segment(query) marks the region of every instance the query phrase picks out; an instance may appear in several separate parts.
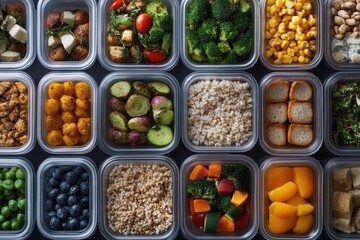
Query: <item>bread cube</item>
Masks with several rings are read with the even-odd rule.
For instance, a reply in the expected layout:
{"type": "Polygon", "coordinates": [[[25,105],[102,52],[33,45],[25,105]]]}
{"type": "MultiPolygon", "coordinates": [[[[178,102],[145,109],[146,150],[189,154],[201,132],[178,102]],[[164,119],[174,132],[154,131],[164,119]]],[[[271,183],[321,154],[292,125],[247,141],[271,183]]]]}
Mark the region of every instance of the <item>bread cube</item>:
{"type": "Polygon", "coordinates": [[[299,101],[303,102],[306,101],[310,101],[312,98],[312,89],[311,85],[304,81],[294,81],[291,85],[289,97],[290,97],[290,100],[295,101],[299,101]]]}
{"type": "Polygon", "coordinates": [[[313,107],[312,103],[308,102],[301,102],[289,101],[288,108],[288,118],[291,123],[306,124],[312,123],[313,119],[313,107]]]}
{"type": "Polygon", "coordinates": [[[353,169],[352,167],[350,171],[351,173],[352,184],[353,188],[358,189],[360,189],[360,167],[354,167],[353,169]]]}
{"type": "Polygon", "coordinates": [[[332,174],[333,184],[333,189],[336,190],[342,191],[351,190],[352,188],[352,182],[350,168],[335,168],[332,174]]]}
{"type": "Polygon", "coordinates": [[[307,146],[312,143],[314,136],[314,134],[312,126],[307,124],[306,125],[300,124],[290,124],[287,135],[287,140],[290,144],[300,146],[307,146]]]}
{"type": "Polygon", "coordinates": [[[353,210],[353,203],[352,194],[348,192],[344,192],[336,191],[333,193],[332,202],[332,213],[334,217],[340,218],[351,219],[353,210]]]}
{"type": "Polygon", "coordinates": [[[288,98],[290,86],[290,84],[288,81],[284,81],[278,80],[280,81],[275,81],[270,84],[269,85],[266,90],[266,100],[269,102],[275,103],[278,102],[285,102],[288,98]]]}
{"type": "Polygon", "coordinates": [[[277,146],[281,146],[286,145],[287,141],[286,136],[287,127],[283,124],[273,124],[267,127],[267,137],[270,143],[277,146]]]}
{"type": "Polygon", "coordinates": [[[266,113],[266,117],[267,121],[269,124],[278,123],[285,123],[287,120],[287,104],[285,103],[271,103],[273,104],[268,104],[266,113]]]}
{"type": "Polygon", "coordinates": [[[332,227],[343,232],[348,233],[352,233],[356,232],[355,226],[354,222],[349,219],[337,218],[333,217],[332,220],[332,227]]]}

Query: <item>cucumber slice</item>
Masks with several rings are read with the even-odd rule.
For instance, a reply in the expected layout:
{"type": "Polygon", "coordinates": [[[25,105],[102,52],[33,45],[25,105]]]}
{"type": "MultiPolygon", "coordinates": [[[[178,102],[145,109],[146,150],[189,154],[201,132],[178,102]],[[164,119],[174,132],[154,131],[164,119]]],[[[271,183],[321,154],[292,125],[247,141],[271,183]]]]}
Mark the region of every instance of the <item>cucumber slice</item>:
{"type": "Polygon", "coordinates": [[[148,83],[148,88],[149,86],[151,93],[152,91],[154,95],[166,95],[170,93],[171,91],[170,87],[166,84],[162,82],[156,81],[154,82],[152,82],[148,83]]]}
{"type": "Polygon", "coordinates": [[[114,96],[122,99],[128,97],[131,91],[131,84],[129,82],[125,81],[119,81],[112,85],[110,89],[110,93],[114,96]]]}
{"type": "Polygon", "coordinates": [[[216,228],[221,214],[220,211],[209,211],[211,212],[207,212],[205,216],[204,227],[204,232],[207,233],[212,233],[216,232],[216,228]]]}
{"type": "Polygon", "coordinates": [[[168,126],[164,125],[155,125],[151,128],[150,128],[147,134],[147,138],[150,143],[156,146],[165,146],[169,144],[170,144],[173,139],[173,133],[172,129],[168,126]]]}
{"type": "Polygon", "coordinates": [[[126,125],[127,125],[127,117],[123,114],[119,112],[115,111],[113,112],[111,112],[109,116],[109,119],[113,127],[114,127],[120,130],[125,131],[128,129],[126,125]]]}
{"type": "Polygon", "coordinates": [[[233,205],[231,205],[229,209],[225,215],[230,221],[234,222],[236,218],[237,219],[241,214],[243,209],[235,206],[233,205]]]}
{"type": "Polygon", "coordinates": [[[147,113],[150,109],[150,104],[149,100],[145,97],[141,95],[133,94],[128,99],[125,106],[126,111],[129,116],[134,117],[145,115],[147,114],[147,113]]]}

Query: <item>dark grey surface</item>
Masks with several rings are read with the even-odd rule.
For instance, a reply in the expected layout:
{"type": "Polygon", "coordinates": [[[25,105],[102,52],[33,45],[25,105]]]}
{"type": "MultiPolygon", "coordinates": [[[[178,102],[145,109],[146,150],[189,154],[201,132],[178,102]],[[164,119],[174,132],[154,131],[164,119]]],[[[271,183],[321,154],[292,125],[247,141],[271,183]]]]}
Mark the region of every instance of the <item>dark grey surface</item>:
{"type": "MultiPolygon", "coordinates": [[[[33,163],[35,169],[36,171],[40,163],[50,156],[50,155],[41,148],[38,143],[37,143],[34,149],[29,153],[24,156],[33,163]]],[[[173,151],[166,155],[172,158],[177,162],[179,167],[186,158],[195,153],[188,150],[180,140],[178,147],[173,151]]],[[[37,86],[41,78],[50,71],[42,66],[37,59],[36,59],[33,65],[24,71],[30,74],[37,86]]],[[[100,84],[101,80],[110,72],[105,69],[97,62],[89,69],[85,71],[89,74],[100,84]]],[[[192,72],[184,66],[180,59],[177,65],[170,73],[176,77],[181,85],[183,79],[192,72]]],[[[263,67],[259,60],[253,67],[246,71],[252,75],[258,82],[270,71],[263,67]]],[[[321,63],[313,70],[309,71],[314,74],[323,82],[333,71],[328,68],[322,59],[321,63]]],[[[267,155],[260,146],[259,140],[253,149],[243,154],[247,155],[259,163],[267,155]]],[[[97,146],[93,151],[86,155],[92,159],[98,166],[110,156],[103,152],[97,146]]],[[[328,158],[333,157],[323,144],[321,148],[317,153],[312,156],[321,162],[328,158]]],[[[34,230],[29,239],[36,240],[46,239],[39,232],[36,226],[35,226],[34,230]]],[[[98,239],[96,240],[104,239],[97,227],[96,233],[89,239],[98,239]]],[[[262,239],[261,235],[258,233],[254,239],[262,239]]],[[[181,231],[176,239],[183,239],[181,231]]],[[[324,229],[321,236],[323,240],[326,235],[324,229]]],[[[35,4],[36,4],[38,0],[34,0],[35,4]]]]}

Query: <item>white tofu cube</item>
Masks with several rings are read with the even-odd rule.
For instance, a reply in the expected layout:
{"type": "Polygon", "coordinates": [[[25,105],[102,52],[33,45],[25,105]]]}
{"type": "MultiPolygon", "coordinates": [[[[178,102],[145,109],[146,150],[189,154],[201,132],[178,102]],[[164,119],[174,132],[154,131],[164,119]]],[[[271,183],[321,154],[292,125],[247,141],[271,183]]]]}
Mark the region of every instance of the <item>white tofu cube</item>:
{"type": "Polygon", "coordinates": [[[53,49],[54,48],[61,44],[61,41],[59,37],[57,36],[50,36],[48,39],[48,44],[49,48],[53,49]]]}
{"type": "Polygon", "coordinates": [[[62,22],[67,24],[71,26],[73,26],[75,21],[75,14],[74,14],[70,11],[64,11],[63,14],[63,18],[61,20],[62,22]]]}
{"type": "Polygon", "coordinates": [[[11,28],[16,24],[16,20],[13,16],[9,15],[7,15],[5,19],[3,21],[1,25],[1,29],[5,31],[10,31],[11,28]]]}
{"type": "Polygon", "coordinates": [[[10,29],[9,33],[13,38],[20,42],[24,44],[27,42],[27,32],[24,28],[17,24],[16,24],[10,29]]]}
{"type": "Polygon", "coordinates": [[[63,46],[68,53],[71,53],[72,49],[77,45],[77,42],[74,36],[70,33],[66,33],[61,35],[60,36],[61,42],[63,46]]]}
{"type": "Polygon", "coordinates": [[[1,62],[11,62],[20,61],[21,59],[20,53],[18,52],[16,52],[10,51],[9,50],[4,52],[0,55],[0,58],[1,62]]]}

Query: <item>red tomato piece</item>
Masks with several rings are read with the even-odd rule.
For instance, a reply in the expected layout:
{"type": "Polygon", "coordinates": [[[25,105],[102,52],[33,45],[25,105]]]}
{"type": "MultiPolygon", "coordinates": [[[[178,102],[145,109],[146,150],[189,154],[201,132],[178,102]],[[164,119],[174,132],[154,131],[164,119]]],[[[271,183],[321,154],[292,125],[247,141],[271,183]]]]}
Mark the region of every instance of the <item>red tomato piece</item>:
{"type": "Polygon", "coordinates": [[[150,15],[146,13],[140,13],[136,18],[135,24],[138,31],[138,32],[143,33],[148,33],[152,26],[152,19],[151,15],[150,15]]]}
{"type": "Polygon", "coordinates": [[[110,9],[117,9],[121,8],[124,4],[128,4],[128,1],[126,0],[115,0],[111,6],[110,5],[110,9]]]}
{"type": "Polygon", "coordinates": [[[145,59],[150,63],[157,63],[162,62],[166,59],[166,55],[161,52],[149,50],[145,49],[144,52],[145,59]]]}
{"type": "Polygon", "coordinates": [[[202,228],[204,227],[205,213],[197,213],[193,215],[192,214],[191,218],[195,225],[196,225],[202,228]]]}

